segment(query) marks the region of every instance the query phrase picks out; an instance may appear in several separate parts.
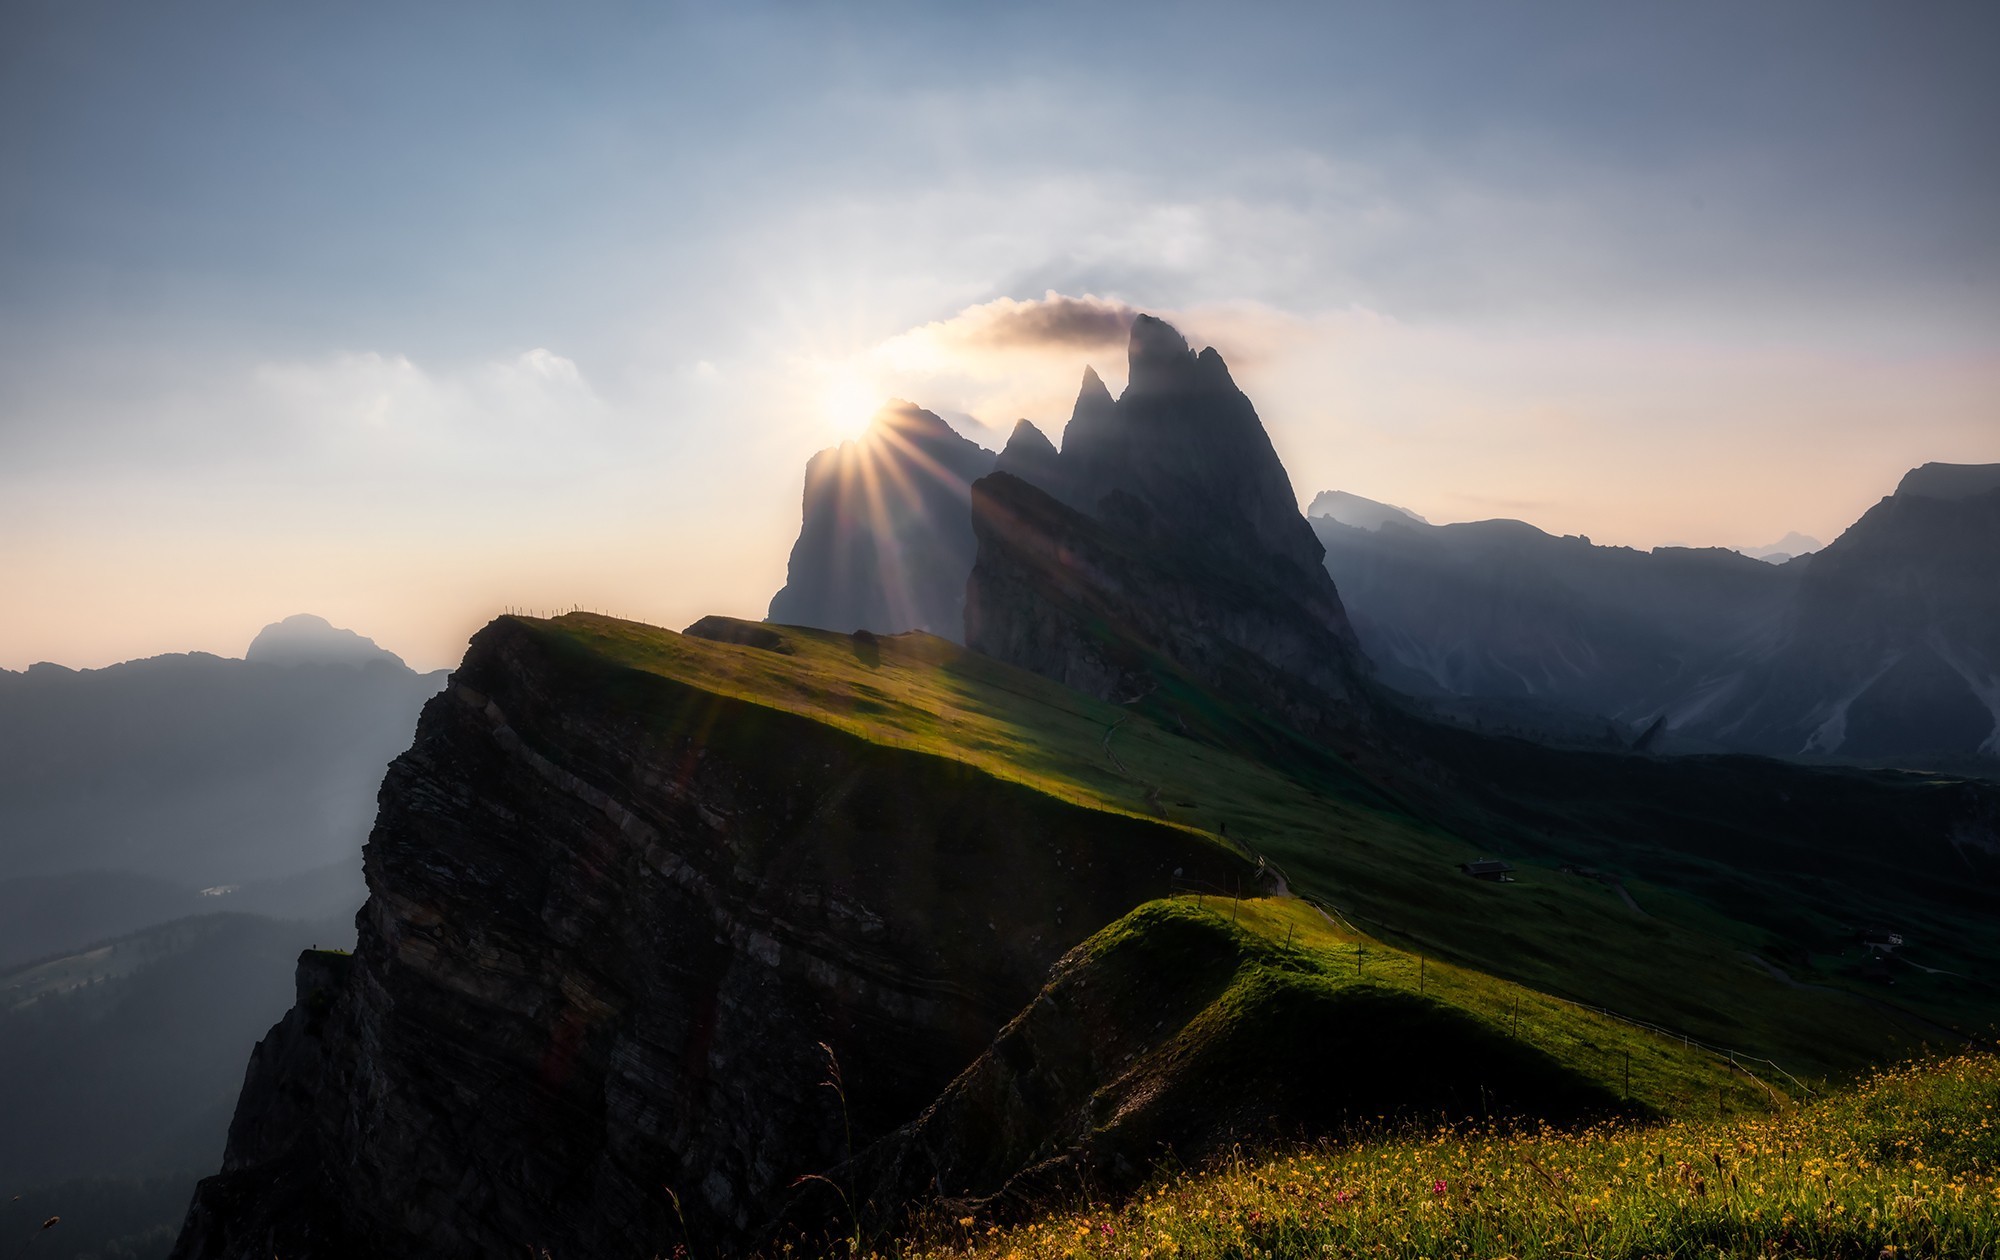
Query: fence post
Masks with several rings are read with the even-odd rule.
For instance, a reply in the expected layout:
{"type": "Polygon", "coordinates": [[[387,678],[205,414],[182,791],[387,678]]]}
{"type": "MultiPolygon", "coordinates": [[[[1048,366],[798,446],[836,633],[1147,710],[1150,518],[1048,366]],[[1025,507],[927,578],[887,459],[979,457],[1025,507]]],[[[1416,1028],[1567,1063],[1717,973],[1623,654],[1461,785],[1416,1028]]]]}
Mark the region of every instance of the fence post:
{"type": "Polygon", "coordinates": [[[1624,1096],[1627,1101],[1631,1099],[1630,1079],[1631,1053],[1628,1047],[1624,1053],[1624,1096]]]}

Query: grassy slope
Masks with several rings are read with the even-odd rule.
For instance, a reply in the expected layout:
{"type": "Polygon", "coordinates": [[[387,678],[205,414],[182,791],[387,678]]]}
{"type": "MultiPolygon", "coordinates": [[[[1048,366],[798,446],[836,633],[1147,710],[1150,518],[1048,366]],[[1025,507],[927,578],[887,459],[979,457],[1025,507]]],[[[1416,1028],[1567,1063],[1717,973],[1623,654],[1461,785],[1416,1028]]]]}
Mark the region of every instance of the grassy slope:
{"type": "Polygon", "coordinates": [[[1480,779],[1459,826],[1483,827],[1514,852],[1557,865],[1564,859],[1616,871],[1631,884],[1651,884],[1641,902],[1776,961],[1802,982],[1838,986],[1873,1000],[1885,999],[1990,1038],[2000,1000],[2000,920],[1992,914],[2000,858],[1974,833],[1946,840],[1983,812],[1992,821],[1992,792],[1951,776],[1832,767],[1809,770],[1744,756],[1657,759],[1587,753],[1552,755],[1523,742],[1429,731],[1450,763],[1480,779]],[[1866,977],[1867,954],[1854,929],[1883,925],[1905,934],[1909,942],[1887,969],[1894,990],[1866,977]]]}
{"type": "Polygon", "coordinates": [[[1385,1133],[1372,1141],[1229,1160],[1198,1173],[1169,1175],[1119,1208],[1081,1205],[1012,1229],[945,1220],[893,1253],[901,1260],[951,1256],[993,1260],[1199,1260],[1209,1257],[1344,1257],[1497,1259],[1527,1256],[1737,1258],[1787,1256],[1882,1260],[1903,1256],[1990,1260],[2000,1256],[2000,1059],[1979,1055],[1887,1072],[1860,1087],[1780,1114],[1656,1124],[1606,1123],[1579,1131],[1385,1133]]]}
{"type": "Polygon", "coordinates": [[[1411,954],[1342,927],[1299,898],[1213,898],[1188,894],[1144,906],[1098,933],[1085,947],[1087,975],[1064,980],[1142,995],[1225,963],[1227,976],[1203,1007],[1152,1053],[1158,1073],[1119,1086],[1122,1092],[1147,1097],[1269,1077],[1265,1089],[1285,1091],[1299,1111],[1319,1105],[1348,1114],[1424,1114],[1424,1098],[1456,1115],[1480,1111],[1477,1080],[1491,1087],[1495,1115],[1505,1108],[1540,1114],[1634,1113],[1709,1115],[1785,1105],[1785,1093],[1703,1051],[1492,976],[1411,954]],[[1297,1046],[1272,1039],[1270,1011],[1285,1012],[1280,1024],[1297,1046]],[[1202,1067],[1190,1080],[1175,1079],[1192,1063],[1202,1067]],[[1379,1089],[1369,1074],[1403,1083],[1379,1089]],[[1322,1078],[1310,1089],[1295,1083],[1305,1077],[1322,1078]],[[1371,1063],[1385,1045],[1388,1062],[1371,1063]]]}
{"type": "Polygon", "coordinates": [[[618,664],[823,721],[871,740],[954,758],[1071,801],[1216,833],[1281,865],[1295,889],[1334,903],[1383,941],[1479,972],[1650,1020],[1691,1035],[1772,1057],[1801,1078],[1848,1072],[1908,1048],[1916,1037],[1905,1020],[1839,995],[1790,988],[1755,969],[1702,906],[1684,914],[1636,915],[1602,885],[1530,867],[1515,884],[1484,884],[1459,875],[1456,864],[1486,853],[1437,824],[1420,819],[1338,760],[1191,693],[1157,697],[1141,713],[1099,702],[927,635],[886,636],[871,644],[828,632],[783,627],[786,652],[715,642],[586,614],[526,625],[618,664]]]}
{"type": "MultiPolygon", "coordinates": [[[[1643,1111],[1686,1116],[1768,1109],[1785,1097],[1787,1083],[1729,1069],[1712,1054],[1493,976],[1398,949],[1344,927],[1297,899],[1260,898],[1241,901],[1208,899],[1198,907],[1221,928],[1256,940],[1259,969],[1297,973],[1328,994],[1367,992],[1415,996],[1460,1016],[1488,1036],[1516,1041],[1546,1054],[1580,1078],[1643,1111]]],[[[1441,1071],[1464,1070],[1466,1057],[1454,1046],[1427,1048],[1441,1071]]],[[[1193,899],[1182,897],[1176,908],[1187,913],[1193,899]]]]}

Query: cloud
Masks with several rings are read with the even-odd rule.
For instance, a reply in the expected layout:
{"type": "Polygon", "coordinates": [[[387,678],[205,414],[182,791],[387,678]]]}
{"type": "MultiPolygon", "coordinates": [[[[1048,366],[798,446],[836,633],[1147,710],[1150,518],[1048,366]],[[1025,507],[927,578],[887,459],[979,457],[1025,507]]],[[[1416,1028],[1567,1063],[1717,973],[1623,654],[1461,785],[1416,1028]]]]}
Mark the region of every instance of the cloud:
{"type": "Polygon", "coordinates": [[[1234,369],[1252,369],[1317,349],[1355,324],[1365,328],[1381,322],[1380,316],[1356,308],[1306,317],[1255,301],[1216,302],[1182,307],[1139,307],[1119,299],[1049,290],[1040,299],[999,298],[965,308],[951,318],[908,328],[855,355],[845,366],[878,397],[905,396],[949,419],[961,432],[983,442],[1003,440],[1016,418],[1030,418],[1054,438],[1067,422],[1084,366],[1093,366],[1115,392],[1122,388],[1130,326],[1139,313],[1153,314],[1176,325],[1195,347],[1215,346],[1234,369]]]}
{"type": "Polygon", "coordinates": [[[1075,298],[1049,290],[1042,299],[1023,301],[1005,298],[967,308],[949,321],[931,325],[945,340],[970,348],[1009,349],[1023,347],[1089,350],[1123,345],[1138,311],[1123,302],[1087,294],[1075,298]]]}
{"type": "Polygon", "coordinates": [[[898,370],[934,370],[943,365],[992,354],[1011,355],[1055,352],[1071,354],[1122,347],[1138,311],[1124,302],[1088,294],[1073,297],[1050,290],[1040,299],[1020,300],[1004,297],[963,309],[949,319],[925,324],[889,339],[876,348],[874,356],[898,370]]]}
{"type": "Polygon", "coordinates": [[[441,370],[426,369],[402,354],[350,353],[314,360],[264,364],[253,374],[252,407],[269,417],[295,448],[372,458],[393,454],[425,465],[471,458],[483,463],[497,450],[542,464],[579,439],[587,440],[602,414],[602,405],[571,359],[540,347],[513,356],[441,370]]]}

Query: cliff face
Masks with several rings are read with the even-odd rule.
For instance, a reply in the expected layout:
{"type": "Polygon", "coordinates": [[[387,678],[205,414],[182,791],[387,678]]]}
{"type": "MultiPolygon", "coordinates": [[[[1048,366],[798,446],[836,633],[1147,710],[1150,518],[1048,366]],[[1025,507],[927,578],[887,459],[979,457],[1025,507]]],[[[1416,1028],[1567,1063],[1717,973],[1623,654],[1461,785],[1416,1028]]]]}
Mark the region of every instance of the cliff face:
{"type": "Polygon", "coordinates": [[[1300,512],[1282,465],[1251,405],[1212,348],[1196,356],[1171,326],[1142,316],[1132,328],[1129,388],[1115,400],[1089,369],[1055,465],[1039,488],[1002,470],[974,485],[971,516],[979,550],[967,588],[966,644],[1104,699],[1128,700],[1146,691],[1157,668],[1179,669],[1206,686],[1251,702],[1305,730],[1319,729],[1365,699],[1367,666],[1323,560],[1324,549],[1300,512]]]}
{"type": "Polygon", "coordinates": [[[1358,675],[1351,657],[1312,612],[1247,576],[1181,564],[1144,543],[1070,509],[1020,479],[998,472],[974,486],[973,521],[981,550],[967,591],[967,642],[975,649],[1112,702],[1128,702],[1151,691],[1161,670],[1181,670],[1205,686],[1267,710],[1308,731],[1324,721],[1328,702],[1358,699],[1358,675]]]}
{"type": "Polygon", "coordinates": [[[1323,568],[1324,549],[1300,511],[1292,485],[1250,400],[1236,387],[1220,355],[1212,347],[1195,354],[1175,328],[1142,315],[1134,322],[1128,352],[1128,387],[1114,402],[1093,371],[1087,375],[1063,441],[1061,485],[1048,488],[1072,506],[1190,567],[1227,572],[1269,586],[1321,621],[1330,636],[1351,646],[1353,638],[1332,581],[1323,568]]]}
{"type": "Polygon", "coordinates": [[[1882,500],[1830,545],[1805,561],[1780,639],[1772,649],[1732,662],[1711,703],[1687,706],[1686,728],[1743,746],[1784,755],[1832,755],[1861,758],[2000,758],[2000,565],[2000,465],[1929,465],[1908,474],[1895,494],[1882,500]]]}
{"type": "Polygon", "coordinates": [[[201,1185],[177,1257],[484,1256],[547,1247],[552,1255],[653,1256],[690,1237],[709,1249],[759,1240],[788,1203],[798,1225],[836,1216],[837,1200],[787,1196],[797,1178],[827,1169],[919,1113],[1039,989],[1049,965],[1090,932],[1166,889],[1175,870],[1218,881],[1237,878],[1238,864],[1201,838],[1122,816],[1083,810],[942,758],[873,743],[816,721],[613,664],[528,623],[503,619],[479,633],[449,689],[426,708],[413,747],[390,768],[366,857],[370,892],[352,961],[307,960],[298,1006],[257,1049],[220,1174],[201,1185]],[[825,1087],[833,1055],[845,1095],[825,1087]]]}
{"type": "Polygon", "coordinates": [[[974,545],[967,513],[970,483],[994,468],[996,455],[957,434],[936,415],[906,403],[893,403],[881,410],[861,437],[817,453],[807,465],[800,533],[791,553],[786,584],[771,601],[769,620],[784,624],[891,633],[917,629],[955,640],[961,635],[964,576],[971,565],[974,545]]]}
{"type": "Polygon", "coordinates": [[[955,435],[934,416],[905,404],[886,410],[867,439],[816,455],[808,470],[803,524],[784,589],[772,600],[770,620],[837,629],[926,629],[1108,699],[1146,688],[1137,657],[1172,663],[1212,686],[1246,668],[1289,699],[1283,707],[1295,723],[1357,699],[1368,667],[1323,560],[1325,549],[1299,510],[1291,483],[1254,408],[1213,348],[1197,352],[1167,323],[1141,315],[1130,332],[1128,388],[1116,399],[1088,367],[1059,451],[1034,425],[1020,421],[998,458],[955,435]],[[1028,556],[1056,547],[1055,535],[1031,543],[1025,531],[1045,525],[1069,537],[1093,537],[1095,595],[1085,596],[1072,569],[1061,584],[1073,599],[1045,600],[1039,592],[1053,572],[1028,556]],[[969,487],[988,472],[1006,473],[1072,510],[1060,523],[1010,490],[979,498],[969,487]],[[1056,607],[1081,600],[1096,616],[1117,610],[1113,636],[1125,645],[1106,658],[1103,627],[1093,622],[1058,625],[1056,607]]]}

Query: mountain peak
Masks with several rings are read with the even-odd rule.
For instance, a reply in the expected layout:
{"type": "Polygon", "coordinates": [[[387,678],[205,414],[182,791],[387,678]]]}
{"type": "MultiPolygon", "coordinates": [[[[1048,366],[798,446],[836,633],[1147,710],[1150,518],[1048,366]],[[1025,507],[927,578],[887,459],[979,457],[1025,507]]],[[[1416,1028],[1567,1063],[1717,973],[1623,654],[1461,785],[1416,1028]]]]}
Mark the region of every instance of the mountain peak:
{"type": "Polygon", "coordinates": [[[1895,492],[1897,496],[1917,496],[1947,500],[1965,499],[2000,488],[2000,463],[1966,464],[1928,462],[1904,475],[1895,492]]]}
{"type": "Polygon", "coordinates": [[[1043,478],[1007,465],[974,488],[972,506],[979,553],[966,591],[967,644],[1105,698],[1128,696],[1147,686],[1128,662],[1157,654],[1203,678],[1257,679],[1258,704],[1310,725],[1321,701],[1337,705],[1358,698],[1366,668],[1315,536],[1262,422],[1213,348],[1195,355],[1177,329],[1143,314],[1132,324],[1129,387],[1114,401],[1094,372],[1087,372],[1055,467],[1043,478]],[[1115,626],[1120,645],[1106,656],[1099,631],[1115,626]]]}
{"type": "Polygon", "coordinates": [[[1325,517],[1354,528],[1379,531],[1385,523],[1395,523],[1430,525],[1426,519],[1406,508],[1373,500],[1341,490],[1320,491],[1312,501],[1307,511],[1308,518],[1325,517]]]}
{"type": "Polygon", "coordinates": [[[905,399],[889,399],[872,417],[862,436],[863,441],[879,440],[885,437],[894,437],[912,441],[958,440],[968,442],[937,414],[905,399]]]}
{"type": "Polygon", "coordinates": [[[800,530],[788,564],[786,585],[771,599],[769,619],[778,623],[889,633],[918,629],[953,638],[961,633],[964,574],[970,568],[974,543],[966,508],[971,482],[993,470],[995,454],[957,432],[937,414],[904,400],[891,400],[876,413],[862,437],[817,452],[807,464],[800,530]]]}
{"type": "Polygon", "coordinates": [[[373,640],[348,629],[335,627],[324,618],[310,614],[295,614],[263,628],[248,646],[246,660],[284,666],[316,665],[363,666],[386,662],[398,668],[407,668],[400,657],[378,646],[373,640]]]}
{"type": "Polygon", "coordinates": [[[1127,393],[1138,392],[1144,393],[1187,389],[1193,381],[1197,359],[1183,335],[1171,325],[1155,317],[1143,314],[1136,317],[1132,326],[1128,348],[1129,375],[1127,393]]]}
{"type": "Polygon", "coordinates": [[[1009,473],[1060,497],[1057,484],[1060,479],[1060,456],[1054,444],[1030,421],[1021,418],[1016,424],[995,465],[995,470],[1009,473]]]}
{"type": "Polygon", "coordinates": [[[1087,401],[1094,406],[1100,400],[1105,404],[1112,403],[1112,397],[1102,379],[1092,366],[1085,365],[1076,406],[1076,410],[1083,408],[1087,401]]]}

